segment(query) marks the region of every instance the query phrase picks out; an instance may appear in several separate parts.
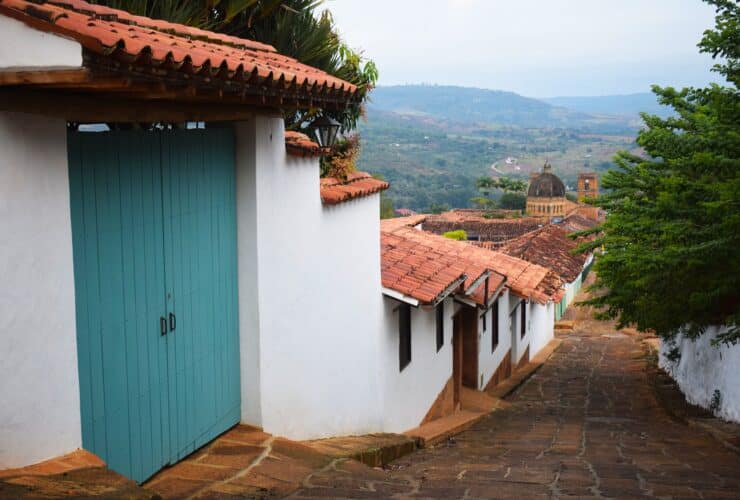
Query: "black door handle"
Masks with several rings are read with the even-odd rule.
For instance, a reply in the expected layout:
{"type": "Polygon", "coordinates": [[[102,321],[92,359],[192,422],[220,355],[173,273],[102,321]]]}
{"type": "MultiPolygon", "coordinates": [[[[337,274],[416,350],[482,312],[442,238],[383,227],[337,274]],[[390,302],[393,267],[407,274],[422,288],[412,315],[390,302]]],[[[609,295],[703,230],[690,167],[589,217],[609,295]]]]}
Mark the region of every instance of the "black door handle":
{"type": "Polygon", "coordinates": [[[167,322],[165,318],[164,317],[160,317],[160,328],[161,336],[163,336],[167,334],[167,322]]]}
{"type": "Polygon", "coordinates": [[[173,313],[169,313],[169,327],[170,331],[174,331],[176,328],[176,317],[173,313]]]}

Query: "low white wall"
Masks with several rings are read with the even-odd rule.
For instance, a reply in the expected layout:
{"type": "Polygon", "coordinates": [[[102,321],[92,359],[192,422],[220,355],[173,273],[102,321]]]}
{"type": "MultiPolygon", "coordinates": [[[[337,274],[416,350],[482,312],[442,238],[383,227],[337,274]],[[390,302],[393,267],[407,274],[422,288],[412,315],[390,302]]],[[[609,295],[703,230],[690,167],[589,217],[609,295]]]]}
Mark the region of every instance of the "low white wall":
{"type": "Polygon", "coordinates": [[[70,206],[67,157],[67,134],[65,121],[20,114],[0,113],[0,329],[2,344],[0,351],[0,468],[23,466],[69,452],[81,447],[80,406],[76,338],[75,305],[70,206]]]}
{"type": "Polygon", "coordinates": [[[400,372],[399,367],[399,322],[397,309],[401,302],[388,298],[384,298],[384,323],[382,332],[381,363],[378,368],[372,367],[367,374],[380,372],[384,378],[384,386],[382,416],[384,432],[404,432],[419,425],[452,375],[452,350],[453,316],[459,307],[450,297],[444,301],[444,344],[438,353],[436,347],[436,313],[434,309],[411,308],[411,362],[400,372]]]}
{"type": "Polygon", "coordinates": [[[28,70],[78,68],[82,67],[82,49],[80,44],[75,41],[52,34],[33,29],[20,21],[4,16],[0,16],[0,69],[28,70]]]}
{"type": "Polygon", "coordinates": [[[237,158],[241,351],[242,359],[242,415],[245,422],[260,425],[268,432],[297,439],[381,431],[381,411],[379,361],[380,335],[383,309],[380,279],[379,194],[325,208],[320,201],[318,160],[289,157],[285,152],[283,122],[280,117],[259,116],[237,126],[237,158]]]}
{"type": "Polygon", "coordinates": [[[479,385],[481,375],[484,381],[479,387],[479,389],[484,389],[491,379],[497,369],[511,348],[512,339],[510,334],[509,315],[509,300],[510,294],[508,289],[505,287],[497,299],[499,306],[499,314],[497,319],[499,328],[499,343],[496,349],[492,352],[492,334],[493,330],[491,326],[492,309],[487,310],[487,329],[480,334],[479,341],[479,385]]]}
{"type": "Polygon", "coordinates": [[[714,409],[716,415],[724,419],[740,423],[740,344],[732,346],[724,345],[712,346],[711,341],[727,328],[711,327],[705,334],[694,340],[679,335],[673,343],[660,343],[659,365],[674,378],[690,403],[709,409],[712,405],[715,391],[719,391],[719,407],[714,409]],[[677,361],[671,361],[667,356],[674,348],[678,348],[681,358],[677,361]]]}
{"type": "Polygon", "coordinates": [[[533,302],[530,307],[531,320],[530,323],[531,334],[530,349],[530,358],[533,357],[554,338],[554,315],[555,307],[553,303],[549,302],[545,304],[541,304],[533,302]]]}

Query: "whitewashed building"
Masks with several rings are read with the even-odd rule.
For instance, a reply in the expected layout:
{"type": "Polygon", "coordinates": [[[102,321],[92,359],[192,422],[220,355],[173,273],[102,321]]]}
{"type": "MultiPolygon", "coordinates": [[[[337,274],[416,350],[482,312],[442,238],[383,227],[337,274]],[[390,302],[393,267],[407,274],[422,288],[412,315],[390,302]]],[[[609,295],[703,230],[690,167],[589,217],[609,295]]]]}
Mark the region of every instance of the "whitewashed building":
{"type": "Polygon", "coordinates": [[[380,291],[378,193],[388,185],[358,173],[345,181],[320,181],[316,144],[291,134],[286,148],[282,107],[340,109],[353,100],[356,87],[278,54],[269,45],[152,20],[80,1],[22,1],[0,3],[0,279],[0,327],[4,343],[0,363],[0,469],[23,466],[83,448],[98,454],[115,470],[139,481],[185,456],[238,422],[252,423],[274,433],[299,438],[383,430],[382,380],[356,368],[380,357],[383,301],[380,291]]]}
{"type": "MultiPolygon", "coordinates": [[[[553,338],[553,301],[559,301],[563,293],[560,280],[551,271],[505,254],[476,247],[464,242],[451,240],[422,230],[425,215],[381,221],[381,269],[386,305],[386,336],[390,339],[387,357],[390,361],[397,347],[400,366],[392,382],[399,408],[407,404],[408,411],[400,425],[388,430],[402,430],[450,413],[459,407],[462,386],[478,390],[489,389],[509,377],[516,366],[525,363],[553,338]],[[393,327],[398,322],[398,336],[394,336],[393,327]],[[446,343],[450,331],[451,347],[446,343]]],[[[390,363],[384,373],[393,373],[390,363]]]]}

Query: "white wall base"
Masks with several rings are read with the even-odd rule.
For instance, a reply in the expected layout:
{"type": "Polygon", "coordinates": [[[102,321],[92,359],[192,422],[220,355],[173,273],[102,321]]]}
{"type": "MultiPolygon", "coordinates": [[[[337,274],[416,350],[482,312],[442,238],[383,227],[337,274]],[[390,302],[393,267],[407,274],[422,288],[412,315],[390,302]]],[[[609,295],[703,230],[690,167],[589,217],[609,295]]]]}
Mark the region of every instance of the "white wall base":
{"type": "Polygon", "coordinates": [[[75,303],[69,185],[68,178],[66,122],[59,120],[14,113],[0,113],[0,258],[0,332],[3,346],[0,350],[0,469],[24,466],[81,448],[80,405],[76,337],[75,303]]]}

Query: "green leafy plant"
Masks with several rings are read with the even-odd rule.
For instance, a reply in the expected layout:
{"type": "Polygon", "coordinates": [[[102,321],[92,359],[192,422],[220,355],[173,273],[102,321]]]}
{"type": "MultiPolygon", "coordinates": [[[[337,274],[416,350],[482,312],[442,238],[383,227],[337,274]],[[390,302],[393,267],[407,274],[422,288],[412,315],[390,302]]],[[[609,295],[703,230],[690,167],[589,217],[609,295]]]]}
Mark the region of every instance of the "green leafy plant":
{"type": "Polygon", "coordinates": [[[452,231],[449,231],[442,234],[446,238],[459,241],[468,241],[468,236],[465,230],[456,230],[452,231]]]}

